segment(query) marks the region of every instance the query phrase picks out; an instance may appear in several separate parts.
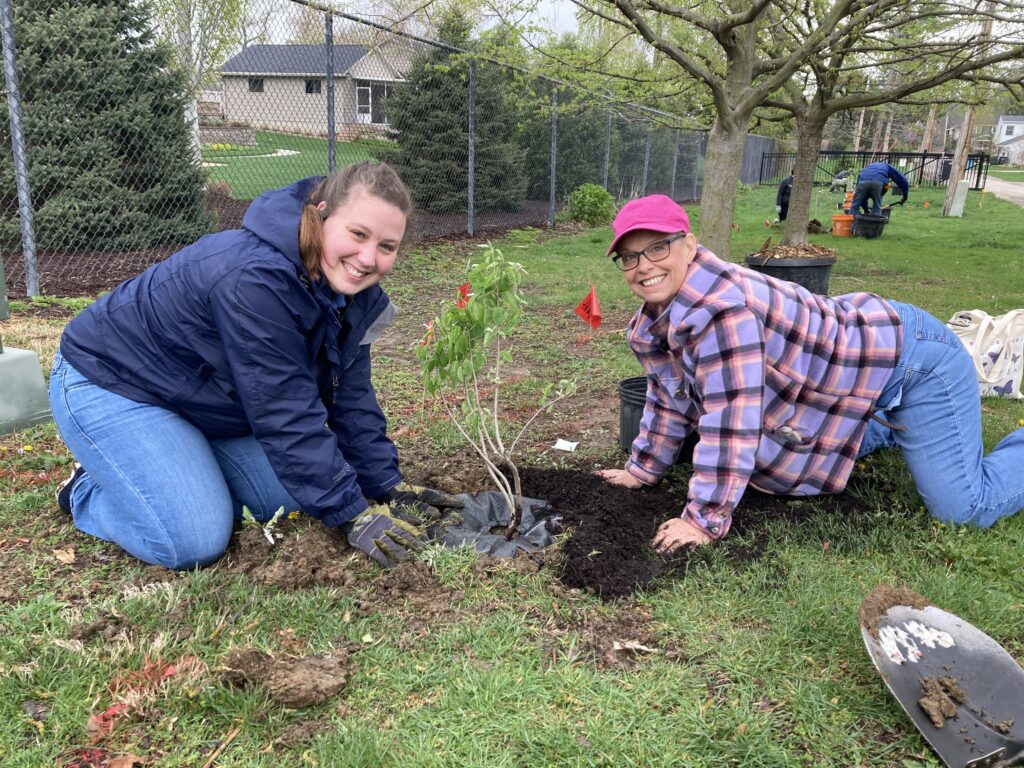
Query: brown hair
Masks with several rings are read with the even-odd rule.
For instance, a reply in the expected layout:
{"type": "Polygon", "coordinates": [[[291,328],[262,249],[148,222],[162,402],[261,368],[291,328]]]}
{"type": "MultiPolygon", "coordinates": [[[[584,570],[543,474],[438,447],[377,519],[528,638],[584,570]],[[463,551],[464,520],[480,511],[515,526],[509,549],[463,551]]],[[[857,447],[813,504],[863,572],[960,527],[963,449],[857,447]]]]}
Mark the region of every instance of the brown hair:
{"type": "Polygon", "coordinates": [[[326,177],[314,188],[304,205],[299,226],[299,250],[302,261],[311,278],[316,280],[321,272],[319,267],[323,249],[322,224],[329,214],[345,203],[355,188],[362,187],[367,193],[395,205],[407,218],[414,208],[410,192],[393,168],[387,164],[364,161],[340,169],[326,177]],[[326,206],[323,212],[317,206],[322,200],[326,206]]]}

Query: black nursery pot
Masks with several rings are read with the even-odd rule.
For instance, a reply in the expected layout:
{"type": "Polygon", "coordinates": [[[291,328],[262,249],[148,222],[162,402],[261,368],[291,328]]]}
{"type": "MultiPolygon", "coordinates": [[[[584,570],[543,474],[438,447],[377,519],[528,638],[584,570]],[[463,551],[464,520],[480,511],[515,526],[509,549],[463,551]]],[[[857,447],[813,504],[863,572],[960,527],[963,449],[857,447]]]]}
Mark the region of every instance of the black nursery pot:
{"type": "Polygon", "coordinates": [[[873,239],[881,236],[888,218],[887,215],[854,214],[854,235],[869,239],[873,239]]]}
{"type": "MultiPolygon", "coordinates": [[[[620,431],[619,442],[620,448],[628,454],[631,450],[631,446],[638,433],[646,399],[647,385],[647,380],[645,376],[622,379],[618,384],[618,390],[620,401],[620,431]]],[[[676,464],[685,463],[692,463],[693,452],[698,440],[696,433],[692,433],[683,444],[676,459],[676,464]]]]}
{"type": "Polygon", "coordinates": [[[831,271],[835,261],[835,256],[826,256],[814,258],[766,258],[752,253],[745,258],[744,266],[772,277],[797,283],[813,293],[823,295],[828,295],[831,271]]]}

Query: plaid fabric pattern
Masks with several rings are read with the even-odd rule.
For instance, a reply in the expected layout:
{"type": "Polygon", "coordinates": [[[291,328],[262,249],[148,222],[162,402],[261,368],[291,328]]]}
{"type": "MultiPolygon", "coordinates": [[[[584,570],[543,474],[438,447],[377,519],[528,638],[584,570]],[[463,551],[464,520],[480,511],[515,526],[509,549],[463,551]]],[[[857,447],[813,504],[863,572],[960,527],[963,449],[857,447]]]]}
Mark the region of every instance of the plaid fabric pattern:
{"type": "Polygon", "coordinates": [[[700,435],[684,518],[717,539],[724,535],[731,525],[732,514],[748,484],[768,493],[799,495],[839,492],[845,487],[874,404],[896,365],[903,339],[898,315],[886,301],[870,293],[857,293],[834,297],[817,296],[799,286],[718,259],[708,250],[699,246],[682,288],[667,309],[658,315],[645,305],[631,320],[627,339],[649,378],[644,414],[626,469],[641,481],[653,484],[671,467],[682,441],[696,428],[700,435]]]}

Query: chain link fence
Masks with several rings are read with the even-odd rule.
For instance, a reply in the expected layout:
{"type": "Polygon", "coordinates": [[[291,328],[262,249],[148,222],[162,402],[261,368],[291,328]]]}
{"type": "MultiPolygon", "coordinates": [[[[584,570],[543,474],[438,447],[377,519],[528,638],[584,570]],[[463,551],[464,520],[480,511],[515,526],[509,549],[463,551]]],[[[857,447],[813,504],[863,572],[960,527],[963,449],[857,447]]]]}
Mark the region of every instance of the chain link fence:
{"type": "MultiPolygon", "coordinates": [[[[497,62],[477,52],[467,29],[443,29],[447,42],[429,40],[336,12],[328,13],[297,0],[249,0],[246,15],[229,16],[226,4],[207,0],[207,16],[179,18],[134,0],[0,0],[14,21],[3,37],[7,92],[0,130],[0,245],[10,295],[86,295],[108,289],[206,233],[240,226],[249,201],[265,191],[369,157],[393,164],[412,189],[417,207],[411,223],[414,242],[463,235],[487,236],[513,227],[552,225],[568,195],[582,183],[600,184],[620,200],[659,191],[681,201],[700,199],[706,133],[680,128],[688,122],[679,116],[616,102],[497,62]]],[[[756,181],[763,140],[755,136],[749,183],[756,181]]]]}

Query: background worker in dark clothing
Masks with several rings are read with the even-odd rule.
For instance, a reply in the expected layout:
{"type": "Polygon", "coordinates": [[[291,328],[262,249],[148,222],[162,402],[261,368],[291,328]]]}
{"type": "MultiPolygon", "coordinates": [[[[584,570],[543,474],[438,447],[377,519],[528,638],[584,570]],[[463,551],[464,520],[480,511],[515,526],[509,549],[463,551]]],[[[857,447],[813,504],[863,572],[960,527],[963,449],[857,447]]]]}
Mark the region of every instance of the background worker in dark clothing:
{"type": "Polygon", "coordinates": [[[856,214],[862,210],[873,215],[881,215],[882,199],[886,183],[890,181],[898,187],[902,193],[902,202],[906,201],[909,191],[909,182],[903,174],[888,163],[878,162],[866,166],[859,174],[851,206],[851,212],[856,214]]]}
{"type": "Polygon", "coordinates": [[[793,183],[793,173],[796,171],[793,169],[790,175],[786,177],[780,182],[777,193],[776,204],[776,222],[784,222],[787,218],[790,199],[793,183]]]}
{"type": "MultiPolygon", "coordinates": [[[[777,224],[785,221],[787,217],[791,192],[793,183],[793,170],[790,175],[782,179],[778,188],[775,210],[777,214],[773,222],[777,224]]],[[[772,221],[766,217],[763,224],[767,227],[772,227],[772,221]]]]}

